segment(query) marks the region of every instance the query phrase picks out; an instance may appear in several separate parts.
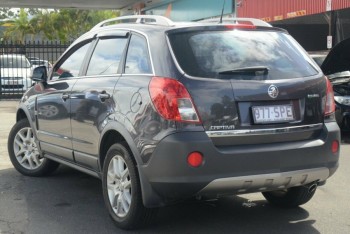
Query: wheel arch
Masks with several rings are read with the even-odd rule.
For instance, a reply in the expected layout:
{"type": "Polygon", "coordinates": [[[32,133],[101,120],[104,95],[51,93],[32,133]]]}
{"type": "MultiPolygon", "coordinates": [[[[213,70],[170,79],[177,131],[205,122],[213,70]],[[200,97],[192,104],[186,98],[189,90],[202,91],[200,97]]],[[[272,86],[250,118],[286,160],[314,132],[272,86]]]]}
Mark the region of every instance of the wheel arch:
{"type": "Polygon", "coordinates": [[[102,171],[105,158],[108,150],[113,144],[126,141],[125,139],[118,131],[114,130],[108,130],[103,136],[100,143],[99,156],[99,166],[101,170],[102,171]]]}
{"type": "Polygon", "coordinates": [[[101,172],[103,169],[103,165],[106,154],[111,145],[115,143],[117,143],[125,141],[129,147],[133,155],[133,158],[136,164],[136,166],[140,165],[141,161],[140,159],[140,155],[134,142],[132,137],[131,136],[127,131],[121,124],[116,122],[112,122],[112,123],[107,124],[102,133],[99,145],[99,164],[101,172]]]}
{"type": "Polygon", "coordinates": [[[26,105],[23,103],[21,103],[17,110],[16,115],[16,122],[17,122],[23,119],[27,119],[30,125],[30,126],[33,130],[33,132],[37,138],[37,127],[35,123],[35,121],[34,110],[31,114],[30,110],[33,110],[30,108],[28,109],[26,105]]]}
{"type": "Polygon", "coordinates": [[[101,136],[99,147],[99,164],[100,170],[103,174],[103,165],[106,154],[110,146],[121,141],[125,141],[133,155],[132,157],[136,165],[141,187],[142,199],[144,206],[149,208],[154,207],[158,207],[164,205],[163,200],[153,189],[147,178],[144,173],[142,167],[143,167],[141,158],[140,153],[131,135],[121,123],[117,122],[110,122],[104,129],[101,136]]]}
{"type": "Polygon", "coordinates": [[[28,119],[27,115],[24,110],[20,108],[20,109],[17,110],[16,118],[16,122],[21,121],[19,120],[25,119],[25,118],[29,120],[29,117],[28,119]]]}

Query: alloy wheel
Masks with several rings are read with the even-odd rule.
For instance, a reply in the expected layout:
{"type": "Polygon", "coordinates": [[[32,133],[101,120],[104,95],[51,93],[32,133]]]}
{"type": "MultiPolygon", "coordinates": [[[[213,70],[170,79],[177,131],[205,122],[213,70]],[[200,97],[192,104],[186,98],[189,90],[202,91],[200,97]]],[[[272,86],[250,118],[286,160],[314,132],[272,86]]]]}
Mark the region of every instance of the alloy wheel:
{"type": "Polygon", "coordinates": [[[30,127],[26,127],[18,131],[16,135],[15,135],[13,147],[14,147],[14,153],[16,158],[20,165],[26,169],[30,170],[34,170],[38,168],[42,165],[44,159],[40,157],[40,156],[32,129],[30,127]]]}
{"type": "Polygon", "coordinates": [[[108,168],[107,177],[107,184],[108,196],[110,204],[115,214],[119,217],[125,217],[129,212],[132,199],[131,186],[131,181],[128,168],[126,163],[122,156],[117,155],[112,158],[109,164],[108,168]]]}

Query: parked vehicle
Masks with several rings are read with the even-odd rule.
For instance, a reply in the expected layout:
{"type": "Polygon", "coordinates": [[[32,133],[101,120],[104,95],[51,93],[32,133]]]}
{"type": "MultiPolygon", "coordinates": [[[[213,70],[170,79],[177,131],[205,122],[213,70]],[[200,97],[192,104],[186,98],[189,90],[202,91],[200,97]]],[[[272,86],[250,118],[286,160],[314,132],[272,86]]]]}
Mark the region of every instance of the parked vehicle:
{"type": "Polygon", "coordinates": [[[311,53],[311,56],[321,68],[324,74],[327,75],[333,86],[334,91],[334,95],[336,106],[336,113],[335,111],[336,120],[341,130],[345,132],[350,130],[350,69],[349,65],[350,63],[350,59],[348,51],[350,51],[350,39],[346,39],[336,45],[330,52],[316,53],[311,53]]]}
{"type": "Polygon", "coordinates": [[[31,61],[36,60],[40,60],[40,58],[38,57],[28,57],[28,60],[31,61]]]}
{"type": "Polygon", "coordinates": [[[30,176],[42,176],[52,173],[61,163],[101,179],[104,200],[110,215],[118,226],[125,229],[137,228],[150,221],[156,213],[156,208],[192,197],[218,197],[236,194],[261,192],[271,204],[282,207],[296,207],[309,201],[315,193],[318,184],[327,180],[338,168],[340,132],[334,117],[335,107],[332,86],[319,68],[296,41],[285,31],[257,20],[244,19],[245,23],[231,23],[205,22],[175,23],[164,17],[143,15],[121,17],[101,22],[71,45],[54,66],[48,76],[45,67],[35,67],[32,79],[38,83],[24,94],[17,112],[16,123],[9,134],[8,147],[10,158],[14,166],[20,173],[30,176]]]}
{"type": "Polygon", "coordinates": [[[52,68],[52,64],[49,61],[45,60],[35,57],[30,57],[27,59],[29,59],[31,64],[33,68],[41,66],[45,66],[46,67],[48,71],[52,68]]]}
{"type": "Polygon", "coordinates": [[[29,78],[32,73],[32,68],[30,63],[27,58],[23,55],[17,54],[5,54],[0,56],[0,93],[5,94],[13,94],[22,93],[28,89],[34,82],[29,78]]]}

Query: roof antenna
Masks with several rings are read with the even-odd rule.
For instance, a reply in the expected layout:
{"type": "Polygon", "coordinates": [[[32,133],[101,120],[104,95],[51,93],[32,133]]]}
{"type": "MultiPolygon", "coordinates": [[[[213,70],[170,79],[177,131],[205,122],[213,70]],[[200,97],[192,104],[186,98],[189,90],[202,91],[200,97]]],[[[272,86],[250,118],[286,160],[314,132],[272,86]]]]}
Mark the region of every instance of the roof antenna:
{"type": "Polygon", "coordinates": [[[226,0],[224,0],[224,1],[221,14],[219,23],[222,24],[223,20],[222,21],[224,11],[225,5],[226,0]]]}

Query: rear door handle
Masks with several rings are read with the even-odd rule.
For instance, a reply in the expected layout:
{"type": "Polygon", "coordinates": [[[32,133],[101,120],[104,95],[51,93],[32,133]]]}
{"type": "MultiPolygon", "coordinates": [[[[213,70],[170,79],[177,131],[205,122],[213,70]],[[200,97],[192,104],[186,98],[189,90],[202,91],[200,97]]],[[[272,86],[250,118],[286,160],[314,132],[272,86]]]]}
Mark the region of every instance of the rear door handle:
{"type": "Polygon", "coordinates": [[[65,101],[70,98],[70,95],[68,94],[63,94],[62,97],[63,100],[65,101]]]}

